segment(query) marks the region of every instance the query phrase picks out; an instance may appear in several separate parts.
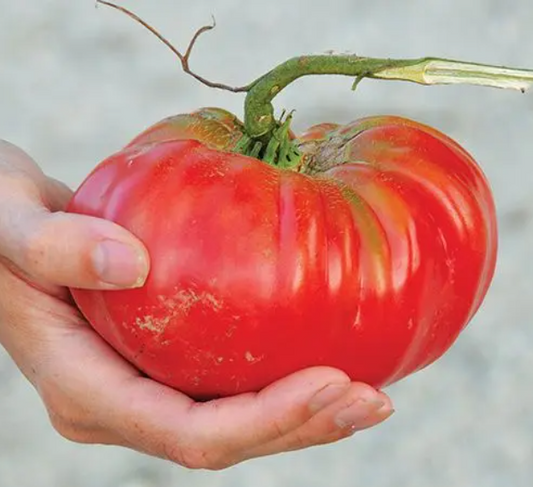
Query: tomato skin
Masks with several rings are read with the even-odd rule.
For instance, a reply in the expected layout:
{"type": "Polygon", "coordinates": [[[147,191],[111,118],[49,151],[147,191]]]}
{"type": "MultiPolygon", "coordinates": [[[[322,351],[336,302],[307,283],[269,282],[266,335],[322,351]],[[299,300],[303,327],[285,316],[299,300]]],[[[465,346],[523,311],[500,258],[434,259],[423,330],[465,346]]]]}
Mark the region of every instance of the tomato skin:
{"type": "Polygon", "coordinates": [[[214,108],[167,119],[139,135],[132,143],[100,164],[79,187],[69,206],[69,211],[105,218],[124,226],[143,241],[151,255],[151,272],[143,288],[120,291],[71,290],[76,303],[97,332],[127,359],[152,378],[201,400],[257,390],[296,370],[315,365],[338,367],[355,379],[382,388],[430,364],[447,351],[482,303],[494,274],[497,246],[497,230],[493,199],[485,177],[472,158],[452,140],[429,127],[398,117],[365,118],[342,127],[334,124],[317,125],[298,138],[301,150],[307,154],[307,171],[302,173],[278,168],[252,158],[230,152],[242,135],[242,125],[229,113],[214,108]]]}

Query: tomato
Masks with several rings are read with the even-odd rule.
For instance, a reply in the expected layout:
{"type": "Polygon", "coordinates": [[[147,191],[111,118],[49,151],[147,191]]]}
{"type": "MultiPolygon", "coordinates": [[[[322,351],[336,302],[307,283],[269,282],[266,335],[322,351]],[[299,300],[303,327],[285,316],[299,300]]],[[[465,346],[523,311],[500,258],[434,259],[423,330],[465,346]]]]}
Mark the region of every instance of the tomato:
{"type": "Polygon", "coordinates": [[[407,119],[386,116],[365,118],[346,125],[320,124],[294,139],[304,158],[297,169],[282,168],[234,151],[243,137],[243,124],[224,110],[209,108],[161,121],[135,138],[131,143],[99,164],[80,186],[69,205],[69,211],[108,219],[124,226],[143,241],[151,256],[151,271],[144,286],[133,290],[105,291],[71,289],[75,302],[97,332],[119,353],[150,377],[200,400],[258,390],[276,380],[305,367],[324,365],[342,369],[353,379],[381,388],[431,364],[448,350],[477,311],[487,292],[496,266],[497,237],[494,202],[486,178],[472,157],[454,141],[432,128],[407,119]]]}

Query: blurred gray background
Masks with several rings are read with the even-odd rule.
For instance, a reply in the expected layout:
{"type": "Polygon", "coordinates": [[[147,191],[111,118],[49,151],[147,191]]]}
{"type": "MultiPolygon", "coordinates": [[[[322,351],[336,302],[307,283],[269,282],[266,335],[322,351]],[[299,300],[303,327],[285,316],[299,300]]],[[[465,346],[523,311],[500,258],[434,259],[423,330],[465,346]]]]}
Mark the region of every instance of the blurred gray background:
{"type": "MultiPolygon", "coordinates": [[[[533,326],[533,248],[533,91],[528,94],[470,87],[424,87],[397,82],[364,81],[355,94],[350,91],[351,79],[331,77],[299,81],[275,100],[278,108],[296,108],[295,129],[326,120],[346,122],[360,116],[389,113],[403,115],[431,124],[455,138],[477,158],[492,183],[498,208],[501,236],[497,275],[482,309],[452,350],[434,366],[388,389],[398,410],[389,422],[338,444],[249,462],[222,472],[194,472],[122,449],[74,445],[59,437],[50,427],[38,397],[2,351],[0,355],[0,487],[234,487],[293,486],[528,487],[533,477],[533,326]]],[[[168,115],[214,104],[242,114],[242,96],[206,89],[182,73],[176,58],[158,41],[123,15],[104,7],[96,8],[93,0],[0,0],[0,136],[28,150],[48,173],[75,187],[94,165],[148,125],[168,115]]],[[[414,57],[429,55],[533,68],[533,5],[530,0],[406,0],[399,2],[388,0],[269,0],[183,0],[123,1],[168,36],[177,46],[184,47],[195,29],[215,16],[219,26],[200,41],[191,64],[199,72],[213,79],[236,84],[246,83],[292,55],[336,50],[378,57],[414,57]]]]}

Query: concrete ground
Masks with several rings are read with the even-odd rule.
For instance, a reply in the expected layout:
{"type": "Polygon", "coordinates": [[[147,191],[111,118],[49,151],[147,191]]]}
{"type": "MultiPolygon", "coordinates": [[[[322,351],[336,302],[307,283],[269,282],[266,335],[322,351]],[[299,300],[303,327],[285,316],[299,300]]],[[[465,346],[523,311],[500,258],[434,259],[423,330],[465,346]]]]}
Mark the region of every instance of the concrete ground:
{"type": "MultiPolygon", "coordinates": [[[[4,353],[0,353],[0,487],[235,487],[292,486],[527,487],[533,476],[533,265],[533,159],[533,93],[527,94],[472,87],[423,87],[401,83],[366,81],[352,94],[348,78],[313,79],[298,82],[276,99],[276,107],[296,108],[296,129],[318,121],[344,121],[376,113],[394,113],[432,124],[460,141],[477,158],[494,186],[501,232],[498,272],[484,305],[456,345],[439,363],[389,389],[398,410],[390,421],[340,444],[248,462],[223,472],[194,472],[122,449],[75,445],[59,437],[51,428],[38,398],[4,353]]],[[[241,114],[242,96],[209,90],[181,73],[177,60],[161,44],[124,16],[105,8],[94,9],[94,0],[26,0],[17,2],[0,0],[0,136],[28,150],[48,173],[75,186],[96,163],[149,124],[168,115],[208,105],[222,106],[241,114]]],[[[245,83],[292,55],[338,50],[379,57],[414,57],[430,55],[533,68],[533,4],[528,0],[405,0],[401,2],[349,0],[317,1],[194,0],[146,2],[130,0],[126,3],[181,46],[185,45],[195,28],[216,16],[219,27],[199,42],[192,64],[199,72],[214,79],[236,84],[245,83]]]]}

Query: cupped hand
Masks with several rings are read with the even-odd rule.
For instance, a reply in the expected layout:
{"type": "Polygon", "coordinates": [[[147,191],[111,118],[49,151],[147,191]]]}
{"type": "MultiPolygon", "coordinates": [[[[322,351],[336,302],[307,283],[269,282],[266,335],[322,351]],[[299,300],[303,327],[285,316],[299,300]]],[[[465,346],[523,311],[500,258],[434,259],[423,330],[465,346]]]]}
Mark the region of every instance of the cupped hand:
{"type": "Polygon", "coordinates": [[[0,342],[38,392],[48,412],[52,424],[61,435],[74,442],[118,445],[170,460],[189,468],[221,469],[248,459],[337,441],[381,422],[392,414],[392,403],[386,395],[362,383],[354,383],[341,371],[324,367],[307,369],[285,378],[259,392],[201,403],[143,376],[104,342],[85,321],[71,300],[67,286],[97,289],[114,289],[141,286],[149,271],[149,258],[141,242],[124,229],[110,222],[86,216],[67,214],[63,210],[72,192],[61,183],[46,176],[27,154],[9,143],[0,141],[0,342]]]}

